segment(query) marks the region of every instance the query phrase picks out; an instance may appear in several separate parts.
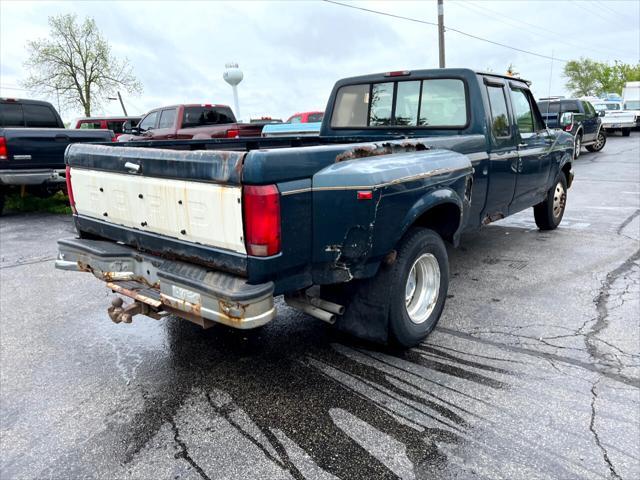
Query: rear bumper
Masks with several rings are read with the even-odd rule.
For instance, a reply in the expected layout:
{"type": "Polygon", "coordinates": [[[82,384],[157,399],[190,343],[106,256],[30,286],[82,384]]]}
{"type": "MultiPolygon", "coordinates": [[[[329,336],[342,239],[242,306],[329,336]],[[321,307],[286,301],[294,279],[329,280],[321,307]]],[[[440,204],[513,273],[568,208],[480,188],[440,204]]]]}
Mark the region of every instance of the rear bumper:
{"type": "Polygon", "coordinates": [[[58,256],[54,267],[64,270],[89,272],[107,283],[107,287],[124,295],[152,306],[159,311],[165,311],[182,317],[206,327],[212,322],[222,323],[235,328],[248,329],[263,325],[275,318],[276,312],[273,299],[274,286],[272,282],[255,285],[248,284],[244,278],[227,273],[208,270],[200,266],[165,259],[152,255],[142,253],[132,248],[109,241],[89,240],[72,238],[58,241],[58,256]]]}
{"type": "Polygon", "coordinates": [[[26,169],[22,170],[18,169],[12,170],[6,169],[8,170],[0,170],[0,184],[11,185],[39,185],[45,183],[56,183],[65,182],[65,169],[26,169]]]}
{"type": "Polygon", "coordinates": [[[609,123],[603,123],[602,126],[605,130],[616,130],[624,128],[632,128],[636,126],[636,122],[634,120],[631,120],[627,121],[617,121],[609,123]]]}

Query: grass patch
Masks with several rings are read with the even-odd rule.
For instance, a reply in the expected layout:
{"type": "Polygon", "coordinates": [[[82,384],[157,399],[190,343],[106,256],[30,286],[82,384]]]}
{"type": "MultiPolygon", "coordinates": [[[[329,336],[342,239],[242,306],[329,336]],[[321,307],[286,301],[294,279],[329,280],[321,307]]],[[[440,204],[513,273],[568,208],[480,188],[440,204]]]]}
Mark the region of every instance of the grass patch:
{"type": "Polygon", "coordinates": [[[44,198],[28,194],[23,197],[17,193],[11,194],[6,197],[5,206],[5,211],[26,212],[46,212],[56,214],[71,214],[68,196],[60,191],[51,196],[44,198]]]}

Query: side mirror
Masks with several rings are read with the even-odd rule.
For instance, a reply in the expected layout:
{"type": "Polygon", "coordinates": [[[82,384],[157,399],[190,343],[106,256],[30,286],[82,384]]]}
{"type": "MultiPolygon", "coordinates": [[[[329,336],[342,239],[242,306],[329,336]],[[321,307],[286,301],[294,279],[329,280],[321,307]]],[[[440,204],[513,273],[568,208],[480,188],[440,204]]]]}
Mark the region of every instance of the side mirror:
{"type": "Polygon", "coordinates": [[[571,112],[566,112],[561,115],[560,122],[561,127],[565,127],[573,124],[573,113],[571,112]]]}
{"type": "Polygon", "coordinates": [[[600,117],[604,117],[606,113],[606,111],[605,110],[601,110],[597,112],[597,115],[600,117]]]}
{"type": "Polygon", "coordinates": [[[133,133],[133,129],[132,124],[130,120],[128,120],[123,123],[123,133],[128,134],[129,134],[133,133]]]}

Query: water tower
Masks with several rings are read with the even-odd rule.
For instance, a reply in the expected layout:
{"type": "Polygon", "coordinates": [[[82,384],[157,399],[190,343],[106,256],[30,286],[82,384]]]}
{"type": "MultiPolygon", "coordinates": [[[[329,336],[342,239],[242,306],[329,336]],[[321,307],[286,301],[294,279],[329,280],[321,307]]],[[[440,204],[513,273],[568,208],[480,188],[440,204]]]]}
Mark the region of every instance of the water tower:
{"type": "Polygon", "coordinates": [[[235,111],[236,116],[239,121],[240,117],[239,103],[238,99],[237,86],[243,79],[243,73],[238,67],[238,63],[227,63],[225,66],[226,68],[223,74],[223,78],[226,82],[232,86],[234,99],[235,111]]]}

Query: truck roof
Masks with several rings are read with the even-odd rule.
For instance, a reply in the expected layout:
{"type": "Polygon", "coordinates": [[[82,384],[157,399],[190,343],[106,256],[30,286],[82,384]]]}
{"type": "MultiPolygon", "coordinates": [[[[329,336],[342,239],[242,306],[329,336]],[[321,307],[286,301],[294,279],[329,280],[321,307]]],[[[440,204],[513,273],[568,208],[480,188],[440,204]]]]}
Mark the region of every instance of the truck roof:
{"type": "Polygon", "coordinates": [[[362,82],[370,82],[380,80],[381,78],[398,79],[402,77],[420,77],[432,75],[446,75],[465,76],[478,75],[494,77],[506,79],[513,81],[520,82],[530,85],[530,81],[524,79],[496,73],[492,72],[487,72],[477,71],[466,68],[438,68],[436,69],[404,70],[389,72],[384,72],[346,78],[339,80],[336,85],[348,84],[362,82]]]}
{"type": "Polygon", "coordinates": [[[40,105],[54,107],[51,103],[46,101],[29,99],[16,98],[6,97],[0,97],[0,102],[13,103],[27,104],[36,105],[40,105]]]}

